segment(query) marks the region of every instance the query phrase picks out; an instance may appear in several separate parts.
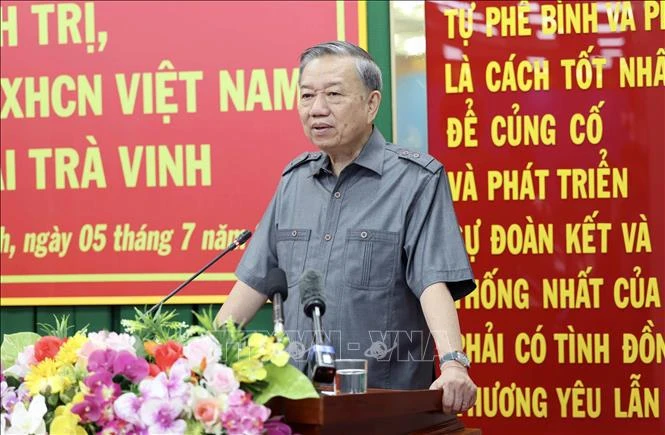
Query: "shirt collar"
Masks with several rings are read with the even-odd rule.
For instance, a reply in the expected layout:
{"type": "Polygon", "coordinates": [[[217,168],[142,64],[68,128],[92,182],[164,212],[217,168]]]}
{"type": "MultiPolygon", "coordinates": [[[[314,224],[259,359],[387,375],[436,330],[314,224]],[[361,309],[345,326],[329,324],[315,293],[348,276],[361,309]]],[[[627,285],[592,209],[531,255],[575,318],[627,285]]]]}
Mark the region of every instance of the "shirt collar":
{"type": "MultiPolygon", "coordinates": [[[[360,153],[352,163],[366,168],[382,176],[384,161],[384,153],[386,141],[376,126],[373,130],[367,142],[364,146],[360,153]]],[[[330,172],[330,158],[325,153],[323,158],[318,160],[311,165],[311,175],[315,175],[323,171],[330,172]]]]}

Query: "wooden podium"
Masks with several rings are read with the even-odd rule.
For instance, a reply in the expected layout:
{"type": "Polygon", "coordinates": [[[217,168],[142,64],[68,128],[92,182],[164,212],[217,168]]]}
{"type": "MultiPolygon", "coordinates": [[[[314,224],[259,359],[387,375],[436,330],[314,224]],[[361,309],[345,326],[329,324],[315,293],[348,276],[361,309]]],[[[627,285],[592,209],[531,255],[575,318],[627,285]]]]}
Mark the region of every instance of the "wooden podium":
{"type": "Polygon", "coordinates": [[[305,435],[316,434],[432,434],[481,435],[480,429],[467,429],[455,415],[444,415],[441,411],[441,390],[418,390],[406,391],[371,389],[365,394],[339,395],[324,395],[316,399],[292,400],[281,398],[274,398],[267,404],[273,415],[282,415],[295,432],[305,435]]]}

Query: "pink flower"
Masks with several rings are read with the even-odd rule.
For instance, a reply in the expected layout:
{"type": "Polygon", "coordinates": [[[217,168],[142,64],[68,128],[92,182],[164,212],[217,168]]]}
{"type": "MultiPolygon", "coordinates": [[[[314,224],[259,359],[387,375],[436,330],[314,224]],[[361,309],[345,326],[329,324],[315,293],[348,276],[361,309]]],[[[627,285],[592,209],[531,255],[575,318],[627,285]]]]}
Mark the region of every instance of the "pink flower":
{"type": "Polygon", "coordinates": [[[216,363],[208,366],[203,373],[205,379],[207,388],[215,394],[228,394],[238,389],[239,387],[239,382],[235,377],[233,371],[230,367],[219,363],[216,363]]]}
{"type": "Polygon", "coordinates": [[[104,350],[97,350],[90,354],[88,359],[87,370],[90,372],[95,372],[102,371],[112,373],[113,369],[113,363],[116,359],[117,353],[114,349],[106,349],[104,350]]]}
{"type": "Polygon", "coordinates": [[[71,412],[78,415],[83,423],[97,422],[102,416],[103,411],[102,407],[104,404],[100,402],[94,400],[94,397],[90,397],[91,400],[86,399],[76,404],[71,408],[71,412]]]}
{"type": "Polygon", "coordinates": [[[221,348],[218,342],[210,335],[203,336],[192,338],[183,349],[183,354],[187,359],[189,363],[189,367],[193,370],[200,371],[204,370],[209,365],[218,361],[221,356],[221,348]]]}
{"type": "Polygon", "coordinates": [[[120,420],[112,420],[104,425],[102,429],[98,433],[98,435],[119,435],[123,434],[130,435],[138,435],[147,434],[147,432],[141,428],[134,427],[134,426],[124,421],[120,420]]]}
{"type": "Polygon", "coordinates": [[[251,398],[248,394],[241,390],[236,390],[229,395],[229,401],[228,399],[229,406],[234,407],[242,407],[247,405],[251,403],[251,398]]]}
{"type": "Polygon", "coordinates": [[[229,395],[228,402],[229,407],[223,414],[221,418],[223,427],[229,435],[252,434],[259,434],[263,433],[264,423],[270,415],[270,409],[252,402],[250,395],[241,390],[236,390],[229,395]]]}
{"type": "Polygon", "coordinates": [[[281,416],[271,418],[264,423],[264,428],[266,435],[292,435],[292,431],[290,427],[282,421],[283,417],[281,416]]]}
{"type": "Polygon", "coordinates": [[[203,399],[198,401],[195,406],[194,410],[194,414],[195,418],[203,423],[207,426],[213,425],[218,419],[220,414],[216,399],[209,398],[211,399],[203,399]]]}
{"type": "Polygon", "coordinates": [[[9,387],[6,381],[0,381],[0,411],[4,416],[4,411],[11,414],[14,406],[19,400],[14,387],[9,387]]]}
{"type": "Polygon", "coordinates": [[[147,376],[149,371],[149,365],[145,359],[136,357],[136,356],[124,350],[117,353],[115,360],[113,362],[113,374],[115,375],[120,374],[124,376],[133,383],[137,383],[147,376]]]}
{"type": "Polygon", "coordinates": [[[213,396],[212,393],[202,386],[198,385],[192,388],[190,397],[186,407],[188,413],[192,413],[194,418],[203,425],[204,433],[219,433],[222,431],[221,422],[221,414],[226,408],[227,399],[226,395],[219,395],[213,396]]]}
{"type": "MultiPolygon", "coordinates": [[[[112,381],[112,374],[103,370],[92,373],[85,378],[84,383],[89,388],[89,393],[84,396],[84,400],[73,406],[71,412],[78,415],[84,423],[94,422],[103,425],[113,420],[114,416],[113,403],[121,392],[120,386],[112,381]]],[[[99,353],[101,356],[105,351],[99,353]]]]}

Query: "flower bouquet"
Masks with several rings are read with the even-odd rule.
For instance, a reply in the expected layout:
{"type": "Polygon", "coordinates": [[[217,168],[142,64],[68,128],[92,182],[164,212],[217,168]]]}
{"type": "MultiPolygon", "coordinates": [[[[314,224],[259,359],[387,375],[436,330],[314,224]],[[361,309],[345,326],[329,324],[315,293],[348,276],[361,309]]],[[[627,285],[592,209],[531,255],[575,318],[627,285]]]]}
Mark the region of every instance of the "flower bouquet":
{"type": "Polygon", "coordinates": [[[42,325],[45,335],[28,332],[5,335],[0,352],[2,361],[0,370],[1,392],[0,423],[3,434],[129,434],[287,434],[292,432],[279,418],[270,418],[270,410],[263,405],[271,398],[277,396],[298,399],[318,396],[309,379],[289,363],[289,355],[285,350],[287,337],[245,332],[230,321],[217,328],[211,309],[196,315],[199,325],[191,326],[175,320],[175,312],[163,312],[159,309],[153,316],[136,310],[135,320],[122,320],[125,333],[77,331],[69,336],[68,318],[56,319],[56,326],[42,325]]]}

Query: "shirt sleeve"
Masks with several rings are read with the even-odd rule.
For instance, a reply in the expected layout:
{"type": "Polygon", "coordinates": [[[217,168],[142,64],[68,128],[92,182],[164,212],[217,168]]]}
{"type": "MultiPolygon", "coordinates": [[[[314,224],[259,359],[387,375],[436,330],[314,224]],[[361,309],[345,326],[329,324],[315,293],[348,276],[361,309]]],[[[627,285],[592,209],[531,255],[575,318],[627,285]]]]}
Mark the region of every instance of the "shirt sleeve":
{"type": "Polygon", "coordinates": [[[263,215],[236,269],[236,275],[238,279],[248,285],[255,290],[266,295],[269,293],[266,283],[266,278],[269,270],[278,266],[276,251],[276,224],[277,207],[279,192],[278,188],[263,215]]]}
{"type": "Polygon", "coordinates": [[[406,273],[407,283],[414,293],[419,298],[427,287],[438,282],[445,282],[454,300],[460,299],[474,290],[476,286],[454,209],[447,176],[445,169],[441,168],[429,177],[412,204],[407,220],[404,249],[407,258],[406,273]]]}

